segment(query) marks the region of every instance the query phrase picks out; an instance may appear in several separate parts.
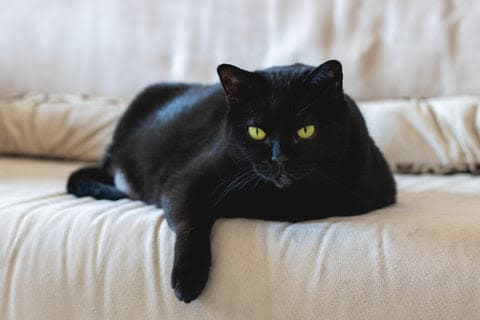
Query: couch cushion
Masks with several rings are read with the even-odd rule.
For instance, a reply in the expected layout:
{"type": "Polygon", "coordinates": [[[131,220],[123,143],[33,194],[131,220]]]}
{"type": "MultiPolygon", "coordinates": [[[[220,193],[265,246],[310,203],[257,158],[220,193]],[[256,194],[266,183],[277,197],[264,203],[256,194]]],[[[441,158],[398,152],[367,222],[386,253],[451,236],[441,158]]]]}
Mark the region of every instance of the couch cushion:
{"type": "Polygon", "coordinates": [[[392,166],[397,172],[408,173],[438,173],[442,174],[458,172],[467,172],[480,174],[480,100],[475,97],[451,97],[445,98],[397,100],[360,103],[360,107],[367,123],[370,133],[392,166]]]}
{"type": "Polygon", "coordinates": [[[64,193],[67,174],[81,164],[36,160],[0,158],[0,319],[184,319],[393,319],[476,319],[480,311],[480,231],[480,178],[467,175],[443,176],[397,176],[399,195],[397,205],[361,216],[320,220],[294,224],[240,219],[222,219],[215,224],[212,234],[213,263],[208,285],[198,300],[187,306],[176,299],[170,285],[170,273],[173,259],[174,233],[169,229],[162,210],[131,200],[110,201],[87,198],[78,199],[64,193]]]}
{"type": "MultiPolygon", "coordinates": [[[[454,97],[450,98],[393,100],[371,102],[363,102],[359,104],[367,122],[371,134],[394,169],[400,172],[432,172],[439,173],[464,172],[480,173],[480,114],[479,99],[475,97],[454,97]]],[[[128,99],[121,99],[60,94],[28,94],[0,99],[0,153],[94,161],[100,159],[113,131],[115,125],[128,103],[128,99]]]]}
{"type": "Polygon", "coordinates": [[[41,92],[83,92],[110,95],[132,95],[148,83],[159,81],[196,81],[209,82],[217,79],[216,66],[221,63],[232,63],[251,69],[301,62],[317,65],[328,58],[338,58],[345,66],[345,86],[355,98],[374,99],[409,97],[423,97],[458,94],[480,94],[478,75],[480,71],[480,37],[476,36],[480,26],[480,2],[472,0],[459,1],[445,0],[408,0],[394,1],[372,0],[320,0],[268,1],[248,0],[236,1],[214,0],[199,1],[143,0],[102,1],[94,0],[24,0],[10,2],[0,12],[0,30],[9,30],[0,36],[0,93],[33,90],[41,92]]]}
{"type": "Polygon", "coordinates": [[[0,154],[24,155],[49,158],[58,158],[96,161],[100,158],[109,140],[115,125],[127,105],[127,100],[114,98],[97,97],[85,95],[61,94],[19,94],[0,99],[0,154]]]}

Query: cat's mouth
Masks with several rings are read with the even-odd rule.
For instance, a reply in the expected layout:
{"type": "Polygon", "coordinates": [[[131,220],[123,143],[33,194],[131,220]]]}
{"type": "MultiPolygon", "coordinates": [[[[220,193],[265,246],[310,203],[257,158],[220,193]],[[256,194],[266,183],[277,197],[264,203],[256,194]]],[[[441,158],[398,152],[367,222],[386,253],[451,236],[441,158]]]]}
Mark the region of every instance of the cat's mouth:
{"type": "Polygon", "coordinates": [[[277,188],[282,189],[283,189],[287,188],[291,186],[293,182],[293,177],[282,167],[278,167],[273,173],[272,171],[274,170],[268,170],[267,173],[260,170],[256,170],[259,175],[266,180],[274,184],[277,188]]]}

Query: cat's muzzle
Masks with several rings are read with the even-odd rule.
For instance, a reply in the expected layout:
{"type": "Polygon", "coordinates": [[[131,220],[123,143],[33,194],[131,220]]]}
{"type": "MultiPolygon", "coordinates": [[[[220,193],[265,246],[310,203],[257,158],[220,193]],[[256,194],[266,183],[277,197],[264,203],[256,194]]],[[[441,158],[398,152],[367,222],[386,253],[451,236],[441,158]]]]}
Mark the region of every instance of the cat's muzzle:
{"type": "Polygon", "coordinates": [[[277,170],[272,180],[275,186],[281,189],[287,188],[288,187],[292,184],[292,180],[289,176],[284,166],[280,165],[281,166],[278,166],[277,170]]]}

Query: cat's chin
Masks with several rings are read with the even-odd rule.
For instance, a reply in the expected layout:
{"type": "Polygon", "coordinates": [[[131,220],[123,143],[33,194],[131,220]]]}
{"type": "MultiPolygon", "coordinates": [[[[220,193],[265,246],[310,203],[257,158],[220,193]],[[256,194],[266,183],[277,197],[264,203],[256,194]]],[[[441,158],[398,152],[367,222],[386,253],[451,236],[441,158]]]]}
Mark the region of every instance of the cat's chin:
{"type": "Polygon", "coordinates": [[[291,186],[292,182],[292,179],[288,177],[288,176],[284,174],[285,175],[281,175],[277,178],[273,180],[275,186],[279,188],[280,189],[285,189],[291,186]]]}
{"type": "Polygon", "coordinates": [[[292,185],[293,181],[291,178],[284,174],[274,178],[272,177],[266,177],[262,175],[263,179],[273,184],[276,188],[281,189],[286,189],[290,187],[292,185]]]}

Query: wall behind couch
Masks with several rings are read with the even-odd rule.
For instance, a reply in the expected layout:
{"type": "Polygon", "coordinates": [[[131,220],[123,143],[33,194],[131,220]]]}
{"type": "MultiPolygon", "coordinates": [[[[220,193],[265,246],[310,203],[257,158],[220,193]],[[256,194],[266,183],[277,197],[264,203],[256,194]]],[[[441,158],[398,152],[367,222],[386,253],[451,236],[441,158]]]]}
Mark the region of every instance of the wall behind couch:
{"type": "Polygon", "coordinates": [[[129,97],[146,84],[158,81],[177,81],[182,80],[208,82],[216,81],[215,68],[218,63],[227,62],[251,69],[273,65],[300,62],[316,64],[328,58],[338,58],[344,63],[346,88],[355,98],[364,99],[433,96],[461,94],[480,94],[480,1],[414,0],[340,0],[336,1],[318,0],[253,0],[235,1],[213,0],[125,0],[121,1],[107,0],[26,0],[16,1],[0,0],[0,95],[21,91],[89,93],[129,97]]]}

